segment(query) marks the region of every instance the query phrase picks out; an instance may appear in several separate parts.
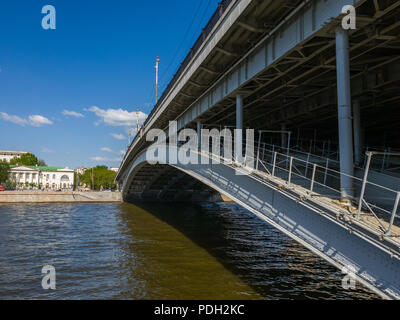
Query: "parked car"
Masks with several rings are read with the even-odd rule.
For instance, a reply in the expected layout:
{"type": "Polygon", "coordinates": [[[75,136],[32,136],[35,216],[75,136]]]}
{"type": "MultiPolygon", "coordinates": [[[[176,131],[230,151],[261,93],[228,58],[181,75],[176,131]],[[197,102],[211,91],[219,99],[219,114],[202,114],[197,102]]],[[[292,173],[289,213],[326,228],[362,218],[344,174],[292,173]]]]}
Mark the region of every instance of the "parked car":
{"type": "Polygon", "coordinates": [[[5,187],[0,185],[0,192],[3,191],[5,191],[5,187]]]}

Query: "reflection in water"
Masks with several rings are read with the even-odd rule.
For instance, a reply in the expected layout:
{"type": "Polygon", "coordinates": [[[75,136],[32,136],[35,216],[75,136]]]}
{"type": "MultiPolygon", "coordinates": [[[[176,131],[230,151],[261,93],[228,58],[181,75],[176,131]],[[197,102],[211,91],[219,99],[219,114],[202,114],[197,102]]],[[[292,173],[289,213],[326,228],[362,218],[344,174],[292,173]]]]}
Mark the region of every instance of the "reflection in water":
{"type": "Polygon", "coordinates": [[[278,231],[237,205],[216,203],[199,205],[189,204],[157,204],[137,206],[126,204],[57,204],[35,205],[0,205],[0,299],[10,298],[117,299],[257,299],[336,298],[369,299],[378,297],[359,286],[356,291],[347,291],[341,288],[341,273],[278,231]],[[57,289],[46,291],[41,288],[41,268],[47,264],[53,265],[57,272],[57,289]]]}

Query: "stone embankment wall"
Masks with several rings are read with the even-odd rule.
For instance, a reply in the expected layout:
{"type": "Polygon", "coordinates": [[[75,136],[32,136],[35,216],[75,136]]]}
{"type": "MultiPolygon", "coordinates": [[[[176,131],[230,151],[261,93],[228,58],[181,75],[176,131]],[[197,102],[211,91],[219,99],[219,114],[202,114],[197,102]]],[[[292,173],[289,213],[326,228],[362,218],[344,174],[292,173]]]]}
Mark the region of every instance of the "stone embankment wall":
{"type": "Polygon", "coordinates": [[[40,203],[63,202],[118,202],[122,201],[122,197],[120,192],[54,192],[32,191],[6,191],[4,192],[0,192],[0,203],[40,203]]]}

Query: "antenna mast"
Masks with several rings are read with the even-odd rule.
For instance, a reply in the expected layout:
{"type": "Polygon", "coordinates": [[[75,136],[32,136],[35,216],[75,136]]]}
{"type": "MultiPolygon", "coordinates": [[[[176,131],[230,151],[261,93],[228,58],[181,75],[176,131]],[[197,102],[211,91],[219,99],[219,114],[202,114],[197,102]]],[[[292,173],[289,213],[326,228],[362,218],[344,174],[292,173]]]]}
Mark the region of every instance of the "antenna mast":
{"type": "Polygon", "coordinates": [[[156,87],[155,85],[156,93],[156,104],[158,100],[158,65],[160,61],[159,57],[157,55],[155,68],[156,72],[156,87]]]}

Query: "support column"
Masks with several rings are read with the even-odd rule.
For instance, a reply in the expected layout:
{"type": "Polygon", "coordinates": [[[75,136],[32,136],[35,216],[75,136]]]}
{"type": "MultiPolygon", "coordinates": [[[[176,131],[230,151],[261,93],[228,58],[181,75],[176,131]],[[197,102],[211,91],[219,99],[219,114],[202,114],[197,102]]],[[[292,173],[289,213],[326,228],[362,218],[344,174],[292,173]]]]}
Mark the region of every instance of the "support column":
{"type": "Polygon", "coordinates": [[[344,175],[343,174],[354,176],[353,151],[353,138],[351,114],[351,101],[349,48],[348,32],[340,27],[336,31],[336,50],[337,72],[338,116],[339,142],[340,161],[341,181],[341,196],[342,200],[349,200],[354,194],[353,183],[352,178],[344,175]]]}
{"type": "Polygon", "coordinates": [[[197,121],[197,129],[198,141],[197,139],[198,146],[198,150],[201,150],[201,138],[202,140],[201,132],[202,126],[200,121],[197,121]]]}
{"type": "Polygon", "coordinates": [[[361,163],[362,159],[361,160],[362,154],[362,141],[361,124],[360,105],[360,101],[358,100],[354,100],[353,103],[353,123],[354,145],[354,159],[356,164],[358,165],[361,163]]]}
{"type": "Polygon", "coordinates": [[[235,157],[237,161],[240,161],[242,157],[243,153],[242,152],[242,142],[243,132],[242,134],[243,126],[243,98],[241,94],[236,95],[236,129],[241,129],[234,132],[236,132],[235,137],[235,150],[236,154],[235,157]]]}

